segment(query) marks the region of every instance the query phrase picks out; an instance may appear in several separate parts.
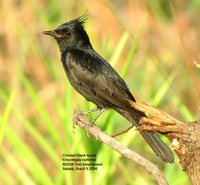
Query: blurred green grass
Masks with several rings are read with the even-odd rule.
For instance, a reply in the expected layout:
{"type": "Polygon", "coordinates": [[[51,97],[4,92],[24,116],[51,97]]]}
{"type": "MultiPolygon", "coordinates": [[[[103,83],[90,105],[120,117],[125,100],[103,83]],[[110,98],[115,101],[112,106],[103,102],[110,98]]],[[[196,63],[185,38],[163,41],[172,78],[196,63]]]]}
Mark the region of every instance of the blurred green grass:
{"type": "MultiPolygon", "coordinates": [[[[0,80],[0,172],[1,184],[58,184],[76,185],[85,184],[97,185],[102,184],[116,185],[127,184],[155,184],[154,180],[142,169],[135,164],[125,159],[106,146],[89,137],[83,130],[76,128],[74,134],[72,130],[72,116],[74,109],[87,110],[95,106],[87,102],[73,90],[67,81],[60,60],[59,51],[54,40],[41,35],[41,31],[52,29],[64,22],[79,16],[88,10],[89,14],[89,19],[85,27],[91,38],[94,48],[111,63],[126,81],[137,100],[145,100],[166,111],[181,120],[187,122],[194,120],[200,98],[198,94],[200,88],[199,83],[200,74],[194,61],[199,62],[198,52],[200,48],[198,40],[199,36],[199,22],[197,18],[199,14],[198,8],[200,4],[195,0],[182,2],[178,1],[134,1],[128,0],[123,2],[101,1],[67,1],[11,1],[0,1],[0,19],[3,25],[0,31],[0,71],[1,75],[0,80]],[[97,153],[97,161],[103,163],[102,169],[98,171],[62,171],[62,153],[97,153]],[[99,9],[105,13],[99,15],[99,9]]],[[[178,165],[178,160],[174,165],[165,164],[156,157],[138,133],[133,130],[117,139],[124,144],[134,149],[144,156],[159,165],[171,185],[188,184],[188,178],[178,165]]],[[[130,124],[123,118],[112,111],[108,111],[96,122],[102,129],[109,133],[116,132],[130,124]]]]}

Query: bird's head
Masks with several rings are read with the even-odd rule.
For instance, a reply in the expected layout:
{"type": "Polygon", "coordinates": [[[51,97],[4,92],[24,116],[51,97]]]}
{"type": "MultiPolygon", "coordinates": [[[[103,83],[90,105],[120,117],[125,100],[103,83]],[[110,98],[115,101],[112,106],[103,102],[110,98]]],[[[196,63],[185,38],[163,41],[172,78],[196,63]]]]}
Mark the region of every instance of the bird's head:
{"type": "Polygon", "coordinates": [[[91,46],[89,38],[85,30],[84,29],[84,24],[87,18],[87,14],[85,13],[84,15],[78,18],[63,24],[59,26],[55,29],[50,31],[45,31],[41,33],[52,36],[56,39],[57,42],[61,52],[70,49],[86,48],[90,48],[93,46],[91,46]]]}

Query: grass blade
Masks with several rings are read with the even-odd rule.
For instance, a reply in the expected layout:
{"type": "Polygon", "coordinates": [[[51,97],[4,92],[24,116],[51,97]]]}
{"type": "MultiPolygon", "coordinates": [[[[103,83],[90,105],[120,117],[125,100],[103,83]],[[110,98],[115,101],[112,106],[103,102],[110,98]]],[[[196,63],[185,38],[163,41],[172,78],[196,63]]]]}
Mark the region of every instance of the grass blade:
{"type": "Polygon", "coordinates": [[[1,146],[6,130],[7,125],[8,121],[9,114],[10,114],[14,98],[15,92],[16,91],[13,91],[8,99],[8,101],[4,112],[0,121],[0,146],[1,146]]]}

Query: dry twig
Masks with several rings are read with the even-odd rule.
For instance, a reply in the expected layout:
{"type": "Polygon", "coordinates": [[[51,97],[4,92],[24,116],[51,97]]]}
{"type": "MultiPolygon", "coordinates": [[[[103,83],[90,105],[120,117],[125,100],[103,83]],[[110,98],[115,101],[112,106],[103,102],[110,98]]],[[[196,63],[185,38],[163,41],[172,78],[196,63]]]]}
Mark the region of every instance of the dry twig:
{"type": "MultiPolygon", "coordinates": [[[[134,102],[132,105],[134,108],[143,112],[148,116],[140,119],[141,126],[137,127],[137,129],[158,132],[164,135],[171,141],[173,149],[179,157],[181,166],[185,170],[189,177],[192,185],[200,185],[200,120],[199,115],[197,121],[187,124],[181,122],[164,112],[144,102],[138,103],[134,102]]],[[[118,152],[145,168],[150,174],[154,176],[158,184],[168,184],[164,176],[157,166],[156,166],[136,153],[129,149],[125,147],[120,143],[100,130],[100,128],[94,125],[93,127],[87,127],[88,123],[81,117],[79,113],[75,112],[74,117],[74,123],[75,123],[82,128],[87,130],[88,133],[96,137],[96,139],[108,145],[118,152]]]]}
{"type": "Polygon", "coordinates": [[[88,127],[89,123],[84,120],[84,118],[79,112],[75,111],[74,113],[73,120],[74,124],[75,124],[84,129],[87,130],[87,133],[93,136],[99,141],[104,142],[102,143],[106,144],[121,154],[125,157],[135,162],[147,170],[156,180],[158,184],[163,185],[168,185],[166,179],[163,174],[156,165],[144,158],[135,152],[124,146],[119,142],[112,137],[105,133],[106,132],[101,131],[101,129],[95,125],[91,126],[93,127],[88,127]]]}
{"type": "Polygon", "coordinates": [[[164,112],[144,102],[140,103],[134,103],[133,106],[137,109],[147,114],[148,118],[141,119],[141,125],[138,129],[150,131],[155,131],[160,133],[164,135],[171,141],[173,149],[176,153],[180,159],[180,163],[183,169],[188,175],[191,181],[191,185],[200,185],[200,120],[195,121],[188,124],[181,122],[164,112]]]}

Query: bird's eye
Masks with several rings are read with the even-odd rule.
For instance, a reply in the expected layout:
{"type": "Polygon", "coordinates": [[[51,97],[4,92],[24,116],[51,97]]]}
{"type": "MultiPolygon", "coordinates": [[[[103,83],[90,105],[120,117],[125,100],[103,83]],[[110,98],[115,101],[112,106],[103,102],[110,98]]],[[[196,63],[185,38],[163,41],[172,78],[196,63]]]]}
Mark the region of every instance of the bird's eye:
{"type": "Polygon", "coordinates": [[[56,30],[56,32],[58,35],[58,37],[67,37],[71,36],[71,32],[69,30],[61,29],[60,30],[56,30]]]}
{"type": "Polygon", "coordinates": [[[65,34],[65,35],[69,37],[71,34],[71,32],[70,31],[66,31],[65,34]]]}

